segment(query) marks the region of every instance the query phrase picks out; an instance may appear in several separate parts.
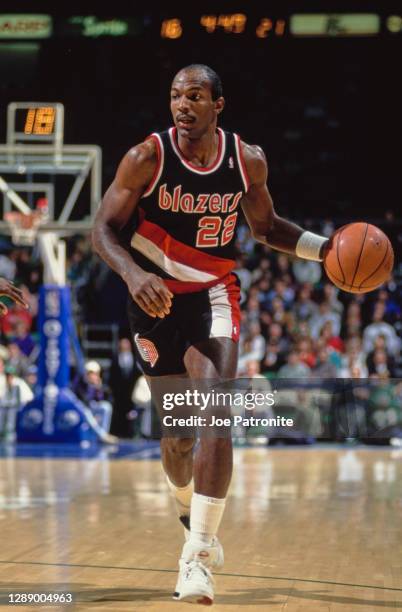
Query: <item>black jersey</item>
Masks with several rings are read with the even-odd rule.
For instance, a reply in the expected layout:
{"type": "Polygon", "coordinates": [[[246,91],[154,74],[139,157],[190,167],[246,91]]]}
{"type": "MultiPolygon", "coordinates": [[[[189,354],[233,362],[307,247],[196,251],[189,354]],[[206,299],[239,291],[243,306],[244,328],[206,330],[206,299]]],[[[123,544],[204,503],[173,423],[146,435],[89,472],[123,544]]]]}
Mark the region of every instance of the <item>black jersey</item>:
{"type": "Polygon", "coordinates": [[[248,191],[249,182],[240,146],[239,135],[217,129],[219,142],[216,160],[208,167],[197,167],[183,157],[178,145],[176,127],[161,133],[154,133],[149,137],[155,140],[158,153],[158,164],[154,175],[139,204],[139,224],[131,240],[133,258],[143,269],[158,274],[174,293],[186,293],[214,286],[228,276],[235,266],[235,232],[241,198],[248,191]]]}

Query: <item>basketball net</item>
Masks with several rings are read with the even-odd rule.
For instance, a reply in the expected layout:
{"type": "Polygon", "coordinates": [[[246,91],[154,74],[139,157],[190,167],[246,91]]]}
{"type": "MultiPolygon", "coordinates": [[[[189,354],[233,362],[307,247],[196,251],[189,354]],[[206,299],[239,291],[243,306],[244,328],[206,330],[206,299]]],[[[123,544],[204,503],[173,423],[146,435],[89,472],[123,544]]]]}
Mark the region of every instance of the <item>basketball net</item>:
{"type": "Polygon", "coordinates": [[[4,218],[10,228],[12,243],[18,246],[33,246],[35,242],[39,226],[44,223],[42,211],[35,210],[27,214],[17,211],[9,211],[4,214],[4,218]]]}
{"type": "Polygon", "coordinates": [[[57,234],[51,231],[43,231],[38,235],[39,228],[48,222],[49,218],[47,206],[43,205],[39,205],[36,210],[28,213],[24,213],[19,211],[10,211],[5,213],[4,218],[10,228],[12,243],[18,246],[33,246],[36,242],[37,237],[42,260],[44,265],[44,283],[48,285],[53,285],[64,286],[66,283],[66,246],[64,241],[60,240],[57,234]]]}

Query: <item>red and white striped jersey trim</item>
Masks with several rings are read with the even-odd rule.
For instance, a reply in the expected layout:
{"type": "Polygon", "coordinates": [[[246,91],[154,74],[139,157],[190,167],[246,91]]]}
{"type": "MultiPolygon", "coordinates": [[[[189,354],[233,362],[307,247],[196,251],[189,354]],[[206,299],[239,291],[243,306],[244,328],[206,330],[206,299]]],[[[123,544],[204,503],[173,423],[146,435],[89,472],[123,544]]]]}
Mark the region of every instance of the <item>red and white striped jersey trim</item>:
{"type": "Polygon", "coordinates": [[[156,224],[143,219],[133,236],[130,245],[137,250],[168,274],[178,280],[186,282],[207,283],[221,278],[233,270],[235,264],[233,260],[217,257],[185,244],[171,237],[166,231],[156,224]]]}
{"type": "Polygon", "coordinates": [[[190,281],[209,282],[219,277],[206,273],[205,273],[192,267],[173,260],[166,255],[163,250],[158,247],[150,240],[137,233],[136,233],[131,242],[131,246],[140,252],[156,265],[162,269],[168,274],[181,281],[190,281]]]}
{"type": "Polygon", "coordinates": [[[158,160],[156,169],[150,183],[147,188],[142,197],[143,198],[147,197],[152,194],[161,176],[163,170],[164,164],[164,148],[162,140],[158,133],[152,133],[146,140],[150,139],[154,139],[156,144],[157,152],[157,156],[158,160]]]}
{"type": "Polygon", "coordinates": [[[193,164],[183,156],[177,144],[177,128],[169,128],[169,135],[173,150],[179,158],[182,164],[189,170],[195,173],[202,175],[210,174],[216,171],[221,165],[225,155],[226,147],[226,137],[225,133],[221,128],[217,128],[218,134],[218,150],[216,159],[211,166],[203,168],[193,164]]]}
{"type": "Polygon", "coordinates": [[[241,143],[239,135],[234,134],[235,144],[236,153],[239,167],[241,176],[245,191],[246,194],[250,186],[250,179],[249,179],[244,159],[241,147],[241,143]]]}

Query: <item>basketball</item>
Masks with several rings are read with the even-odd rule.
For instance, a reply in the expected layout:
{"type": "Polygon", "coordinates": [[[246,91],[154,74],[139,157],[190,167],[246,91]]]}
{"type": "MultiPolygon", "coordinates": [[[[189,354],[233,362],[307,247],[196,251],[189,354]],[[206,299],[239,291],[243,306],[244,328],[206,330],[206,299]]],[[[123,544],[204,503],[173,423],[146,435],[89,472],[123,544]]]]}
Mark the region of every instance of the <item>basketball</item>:
{"type": "Polygon", "coordinates": [[[351,293],[366,293],[376,289],[389,279],[393,268],[394,258],[393,248],[389,239],[378,227],[364,222],[359,222],[346,225],[337,230],[331,237],[329,249],[324,258],[324,268],[329,279],[339,288],[351,293]]]}

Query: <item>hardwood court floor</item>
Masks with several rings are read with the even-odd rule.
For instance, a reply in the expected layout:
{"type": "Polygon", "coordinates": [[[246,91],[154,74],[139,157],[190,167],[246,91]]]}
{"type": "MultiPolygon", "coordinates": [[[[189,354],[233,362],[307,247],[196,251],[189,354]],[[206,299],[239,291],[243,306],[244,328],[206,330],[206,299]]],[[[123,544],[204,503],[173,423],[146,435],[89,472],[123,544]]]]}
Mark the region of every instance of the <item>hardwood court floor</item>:
{"type": "MultiPolygon", "coordinates": [[[[217,576],[215,611],[367,612],[402,608],[402,452],[385,449],[252,449],[236,451],[234,475],[220,536],[225,549],[226,563],[217,576]]],[[[159,461],[0,458],[0,609],[7,609],[8,592],[72,591],[75,604],[68,606],[18,606],[19,610],[146,611],[158,612],[203,609],[199,606],[173,602],[170,597],[175,584],[177,559],[181,548],[182,535],[164,479],[159,461]]]]}

